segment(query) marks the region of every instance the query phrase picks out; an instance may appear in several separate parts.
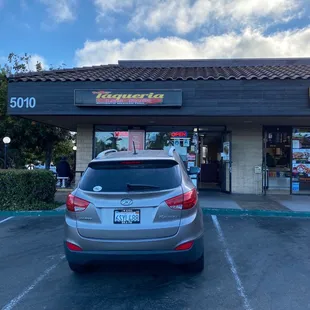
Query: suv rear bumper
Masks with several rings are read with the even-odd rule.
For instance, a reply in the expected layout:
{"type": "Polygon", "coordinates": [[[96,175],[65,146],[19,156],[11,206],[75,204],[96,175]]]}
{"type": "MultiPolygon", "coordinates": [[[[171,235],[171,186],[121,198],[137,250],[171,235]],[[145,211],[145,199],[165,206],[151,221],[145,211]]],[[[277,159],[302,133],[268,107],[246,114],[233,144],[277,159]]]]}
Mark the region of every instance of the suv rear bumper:
{"type": "Polygon", "coordinates": [[[82,265],[89,264],[94,264],[101,263],[107,261],[130,261],[134,260],[139,261],[162,261],[169,262],[175,264],[184,264],[193,262],[197,260],[201,257],[204,252],[204,240],[203,235],[195,240],[193,245],[191,249],[183,251],[161,251],[157,250],[151,251],[82,251],[78,252],[69,250],[64,243],[66,257],[68,262],[82,265]]]}

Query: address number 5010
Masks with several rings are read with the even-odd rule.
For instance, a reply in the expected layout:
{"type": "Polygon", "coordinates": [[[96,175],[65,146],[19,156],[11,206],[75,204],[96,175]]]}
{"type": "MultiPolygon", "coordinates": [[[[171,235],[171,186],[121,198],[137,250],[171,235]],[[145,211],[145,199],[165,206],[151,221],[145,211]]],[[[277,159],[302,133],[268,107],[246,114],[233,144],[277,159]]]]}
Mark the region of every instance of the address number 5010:
{"type": "Polygon", "coordinates": [[[27,98],[19,97],[11,97],[10,100],[10,107],[13,108],[35,108],[36,104],[36,99],[33,97],[25,97],[27,98]]]}

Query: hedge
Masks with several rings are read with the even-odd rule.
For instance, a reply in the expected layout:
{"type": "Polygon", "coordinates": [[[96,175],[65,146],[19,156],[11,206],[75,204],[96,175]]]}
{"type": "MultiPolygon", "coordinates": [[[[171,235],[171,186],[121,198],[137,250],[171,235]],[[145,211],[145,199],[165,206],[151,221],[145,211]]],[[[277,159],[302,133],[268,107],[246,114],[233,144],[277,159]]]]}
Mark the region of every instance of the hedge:
{"type": "Polygon", "coordinates": [[[6,170],[0,170],[0,210],[41,210],[53,208],[56,189],[56,180],[52,172],[44,170],[13,170],[10,169],[6,170]]]}

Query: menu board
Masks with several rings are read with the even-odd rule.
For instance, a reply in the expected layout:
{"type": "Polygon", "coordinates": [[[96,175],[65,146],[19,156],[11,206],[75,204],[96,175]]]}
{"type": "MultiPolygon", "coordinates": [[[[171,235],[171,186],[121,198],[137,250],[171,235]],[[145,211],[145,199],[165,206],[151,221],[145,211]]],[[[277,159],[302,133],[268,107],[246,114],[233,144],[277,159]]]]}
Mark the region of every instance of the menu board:
{"type": "Polygon", "coordinates": [[[293,130],[292,143],[293,147],[292,156],[292,192],[295,193],[310,192],[310,128],[294,128],[293,130]]]}

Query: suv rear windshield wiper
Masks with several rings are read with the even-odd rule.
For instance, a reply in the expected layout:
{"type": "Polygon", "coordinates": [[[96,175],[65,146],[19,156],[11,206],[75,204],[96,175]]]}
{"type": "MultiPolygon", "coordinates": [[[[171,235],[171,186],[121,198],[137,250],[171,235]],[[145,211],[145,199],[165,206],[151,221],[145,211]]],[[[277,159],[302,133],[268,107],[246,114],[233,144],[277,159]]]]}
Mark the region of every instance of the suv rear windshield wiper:
{"type": "Polygon", "coordinates": [[[150,189],[150,190],[154,189],[152,190],[160,189],[160,187],[158,186],[149,185],[145,184],[133,184],[127,183],[127,189],[130,190],[141,190],[145,189],[146,190],[150,189]]]}

